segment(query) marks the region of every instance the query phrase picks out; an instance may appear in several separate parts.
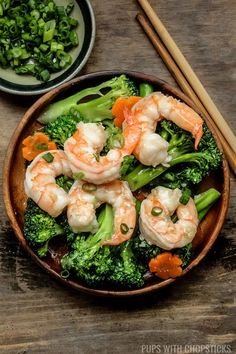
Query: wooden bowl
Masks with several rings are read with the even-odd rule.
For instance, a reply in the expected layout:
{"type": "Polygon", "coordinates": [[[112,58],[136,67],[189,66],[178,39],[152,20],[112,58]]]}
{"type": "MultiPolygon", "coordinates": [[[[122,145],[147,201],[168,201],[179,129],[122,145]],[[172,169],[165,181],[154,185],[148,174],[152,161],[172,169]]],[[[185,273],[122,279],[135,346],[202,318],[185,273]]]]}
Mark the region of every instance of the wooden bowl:
{"type": "MultiPolygon", "coordinates": [[[[192,101],[181,92],[167,83],[152,76],[130,71],[105,71],[90,74],[74,79],[47,93],[35,102],[25,114],[15,131],[11,139],[6,156],[3,177],[4,199],[7,213],[12,227],[22,247],[28,252],[32,259],[55,278],[61,281],[64,285],[68,285],[78,290],[96,295],[105,296],[129,296],[153,292],[177,281],[177,279],[170,279],[163,281],[154,277],[146,283],[144,287],[140,289],[129,291],[118,291],[108,288],[92,289],[75,279],[63,279],[60,275],[60,259],[66,251],[60,239],[53,239],[50,245],[50,255],[44,259],[40,259],[34,252],[23,235],[23,216],[26,204],[26,198],[23,185],[25,170],[24,160],[21,153],[22,141],[25,137],[32,133],[39,125],[36,120],[42,110],[51,102],[68,96],[86,87],[92,86],[109,79],[117,75],[126,74],[138,84],[144,81],[148,82],[153,85],[155,89],[171,95],[183,101],[198,112],[198,110],[192,101]]],[[[228,164],[223,156],[223,161],[222,168],[214,174],[209,177],[201,184],[200,189],[202,191],[210,187],[214,187],[221,192],[221,197],[207,215],[203,222],[199,225],[197,234],[194,239],[193,243],[194,249],[194,258],[183,272],[183,276],[199,263],[206,255],[214,243],[221,229],[225,219],[228,206],[229,196],[229,171],[228,164]]],[[[220,143],[212,127],[205,116],[204,119],[214,135],[220,149],[222,150],[220,143]]]]}

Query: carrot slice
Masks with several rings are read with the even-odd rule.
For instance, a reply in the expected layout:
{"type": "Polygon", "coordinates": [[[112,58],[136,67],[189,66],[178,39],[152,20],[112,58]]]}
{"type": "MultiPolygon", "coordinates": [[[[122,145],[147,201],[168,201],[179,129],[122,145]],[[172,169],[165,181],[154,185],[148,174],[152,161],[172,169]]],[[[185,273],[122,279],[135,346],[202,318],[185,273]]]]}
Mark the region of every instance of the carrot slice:
{"type": "Polygon", "coordinates": [[[171,278],[175,278],[181,275],[183,270],[182,271],[181,264],[182,266],[182,261],[177,255],[173,255],[169,252],[165,252],[161,254],[150,260],[149,265],[149,270],[154,273],[160,278],[165,280],[171,278]]]}
{"type": "Polygon", "coordinates": [[[23,143],[22,153],[24,158],[29,161],[33,160],[37,155],[44,151],[52,150],[57,149],[57,148],[56,144],[52,141],[50,140],[48,136],[41,132],[36,132],[33,136],[29,136],[23,140],[22,145],[23,143]]]}
{"type": "Polygon", "coordinates": [[[112,112],[115,117],[114,122],[114,124],[118,127],[122,127],[122,125],[125,119],[124,111],[130,111],[134,104],[135,104],[143,97],[135,96],[131,96],[127,98],[123,97],[119,97],[115,102],[112,108],[112,112]]]}

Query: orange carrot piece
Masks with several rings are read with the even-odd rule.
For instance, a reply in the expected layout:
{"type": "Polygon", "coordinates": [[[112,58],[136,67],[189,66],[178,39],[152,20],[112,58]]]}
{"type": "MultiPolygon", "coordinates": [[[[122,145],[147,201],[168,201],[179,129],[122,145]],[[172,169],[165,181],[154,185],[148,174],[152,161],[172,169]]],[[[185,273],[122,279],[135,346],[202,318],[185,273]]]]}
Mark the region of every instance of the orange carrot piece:
{"type": "Polygon", "coordinates": [[[181,266],[182,264],[182,260],[177,255],[173,255],[169,252],[165,252],[161,254],[150,260],[149,265],[149,270],[154,273],[160,278],[165,280],[171,278],[175,278],[181,275],[183,270],[182,270],[181,266]]]}
{"type": "Polygon", "coordinates": [[[135,104],[143,97],[135,96],[131,96],[127,98],[123,97],[119,97],[115,102],[112,108],[112,112],[115,117],[114,122],[114,124],[118,127],[122,127],[122,124],[125,119],[124,110],[130,111],[134,104],[135,104]]]}
{"type": "Polygon", "coordinates": [[[36,132],[33,136],[29,136],[23,140],[22,145],[23,143],[22,153],[24,158],[29,161],[33,160],[37,155],[44,151],[52,150],[57,149],[57,148],[56,144],[52,141],[50,141],[49,137],[43,133],[41,132],[36,132]]]}

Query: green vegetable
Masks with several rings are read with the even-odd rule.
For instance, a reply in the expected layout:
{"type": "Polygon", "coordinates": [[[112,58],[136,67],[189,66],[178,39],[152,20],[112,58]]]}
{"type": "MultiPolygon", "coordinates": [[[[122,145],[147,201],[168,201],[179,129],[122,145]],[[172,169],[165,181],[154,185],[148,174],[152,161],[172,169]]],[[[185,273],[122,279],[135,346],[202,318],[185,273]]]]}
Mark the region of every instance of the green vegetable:
{"type": "Polygon", "coordinates": [[[198,212],[198,216],[200,221],[203,220],[206,215],[215,202],[218,200],[221,194],[216,189],[212,188],[211,188],[206,191],[195,196],[194,199],[195,204],[198,212]]]}
{"type": "Polygon", "coordinates": [[[28,241],[34,246],[38,248],[37,251],[40,257],[46,256],[48,251],[48,245],[50,240],[54,237],[60,235],[64,234],[63,228],[57,223],[55,219],[39,208],[36,203],[34,203],[32,199],[28,199],[27,203],[27,207],[24,216],[24,234],[28,241]]]}
{"type": "Polygon", "coordinates": [[[182,261],[183,262],[181,267],[184,268],[188,265],[191,259],[193,254],[192,249],[192,243],[190,243],[185,246],[181,248],[177,249],[171,252],[175,255],[178,255],[179,257],[182,261]]]}
{"type": "Polygon", "coordinates": [[[120,225],[120,230],[122,234],[126,234],[129,230],[129,228],[127,224],[123,223],[120,225]]]}
{"type": "Polygon", "coordinates": [[[137,163],[137,161],[134,155],[128,155],[123,158],[122,164],[120,169],[120,173],[121,177],[122,177],[129,173],[133,170],[134,170],[135,166],[137,163]]]}
{"type": "Polygon", "coordinates": [[[122,129],[115,126],[114,125],[110,120],[104,120],[103,122],[103,126],[105,127],[107,135],[106,145],[104,147],[101,153],[101,155],[107,154],[111,149],[118,148],[122,148],[122,147],[124,143],[123,133],[122,129]]]}
{"type": "Polygon", "coordinates": [[[69,112],[71,108],[76,109],[80,114],[83,120],[87,122],[99,122],[105,119],[112,119],[113,117],[111,109],[116,99],[122,96],[130,96],[137,95],[137,89],[132,81],[124,75],[113,78],[94,87],[87,88],[65,99],[56,102],[49,105],[41,115],[38,120],[44,124],[55,121],[56,118],[61,115],[69,112]],[[97,98],[92,99],[87,102],[83,101],[92,96],[97,96],[97,98]]]}
{"type": "Polygon", "coordinates": [[[162,214],[163,211],[164,210],[158,207],[153,207],[151,211],[151,214],[154,216],[160,216],[158,215],[162,214]]]}
{"type": "Polygon", "coordinates": [[[56,120],[47,124],[44,128],[44,133],[49,136],[50,140],[52,140],[57,143],[59,148],[63,148],[64,147],[64,143],[68,138],[74,134],[76,130],[76,126],[79,120],[79,117],[75,115],[76,114],[68,113],[69,114],[59,116],[56,120]]]}
{"type": "Polygon", "coordinates": [[[170,167],[161,165],[154,168],[150,167],[145,167],[140,164],[129,174],[123,178],[128,182],[132,191],[134,191],[153,181],[151,186],[158,185],[163,185],[170,188],[182,188],[188,185],[192,188],[192,185],[200,183],[210,172],[219,168],[221,161],[222,155],[216,144],[215,140],[207,126],[204,124],[203,128],[204,132],[197,151],[194,151],[194,143],[193,139],[189,133],[176,126],[175,124],[169,121],[162,121],[159,125],[158,133],[169,142],[168,154],[173,158],[169,163],[170,167]],[[164,172],[168,171],[168,179],[166,182],[164,172]],[[177,166],[175,168],[171,169],[169,168],[174,166],[177,166]],[[161,179],[156,178],[163,175],[161,179]],[[170,176],[172,177],[172,181],[170,181],[170,176]],[[152,180],[156,179],[156,183],[152,180]]]}
{"type": "Polygon", "coordinates": [[[148,269],[148,263],[151,259],[155,257],[162,252],[163,252],[163,250],[157,246],[153,245],[150,245],[146,240],[142,239],[141,239],[139,235],[136,235],[133,239],[133,251],[139,261],[148,269]]]}
{"type": "Polygon", "coordinates": [[[63,257],[61,263],[63,269],[76,273],[79,279],[85,281],[88,285],[96,287],[97,286],[102,286],[106,280],[113,266],[113,260],[111,256],[111,249],[107,246],[102,246],[102,241],[109,239],[112,235],[113,229],[113,212],[111,206],[106,205],[99,214],[98,219],[99,226],[98,231],[94,234],[89,234],[88,236],[85,234],[78,235],[72,245],[72,251],[63,257]]]}
{"type": "Polygon", "coordinates": [[[135,255],[132,249],[132,245],[133,241],[131,238],[129,241],[125,242],[118,246],[114,252],[115,253],[113,267],[112,271],[108,278],[107,282],[117,288],[126,289],[134,289],[141,288],[144,284],[144,279],[143,275],[144,273],[144,268],[138,260],[135,255]]]}
{"type": "Polygon", "coordinates": [[[72,186],[74,182],[74,180],[67,176],[62,175],[56,178],[56,183],[68,193],[72,186]]]}
{"type": "Polygon", "coordinates": [[[43,159],[49,163],[50,163],[54,160],[54,156],[49,152],[42,156],[43,159]]]}
{"type": "Polygon", "coordinates": [[[57,222],[63,230],[63,233],[66,237],[66,239],[69,245],[71,245],[75,240],[78,235],[79,234],[74,233],[71,228],[69,224],[68,223],[67,215],[66,212],[64,212],[57,218],[57,222]]]}
{"type": "Polygon", "coordinates": [[[62,6],[57,6],[53,0],[26,1],[12,0],[11,1],[3,0],[0,3],[0,66],[4,68],[12,68],[17,74],[22,75],[26,74],[35,76],[39,80],[45,82],[49,80],[51,73],[57,72],[71,64],[72,58],[68,51],[77,46],[79,42],[75,28],[77,27],[78,21],[69,16],[74,4],[70,4],[65,8],[62,6]]]}
{"type": "Polygon", "coordinates": [[[54,35],[56,25],[56,21],[55,20],[51,20],[47,22],[46,22],[44,26],[43,38],[43,42],[46,42],[51,41],[54,35]]]}
{"type": "Polygon", "coordinates": [[[197,152],[189,155],[183,156],[183,161],[181,161],[181,157],[175,161],[179,164],[177,166],[172,168],[165,173],[161,176],[161,180],[156,182],[167,187],[174,188],[178,187],[181,188],[187,185],[191,190],[196,185],[200,183],[210,172],[216,170],[220,167],[222,158],[222,154],[218,148],[214,138],[212,134],[204,123],[203,128],[204,132],[199,144],[197,152]],[[189,161],[188,164],[181,163],[186,159],[185,158],[189,161]],[[172,181],[169,179],[172,178],[172,181]]]}
{"type": "Polygon", "coordinates": [[[186,205],[188,202],[191,196],[191,190],[188,188],[184,188],[182,191],[182,196],[180,198],[180,202],[181,204],[186,205]]]}
{"type": "Polygon", "coordinates": [[[132,250],[132,241],[127,241],[116,247],[108,246],[102,246],[102,241],[110,238],[113,232],[113,214],[111,206],[107,205],[102,210],[98,217],[99,229],[94,235],[92,234],[87,235],[85,234],[78,235],[72,245],[72,251],[62,258],[62,268],[72,273],[76,273],[79,279],[84,281],[87,285],[95,287],[100,287],[103,285],[113,285],[119,288],[131,289],[141,287],[144,283],[143,274],[144,270],[142,265],[139,264],[132,250]]]}
{"type": "Polygon", "coordinates": [[[38,150],[42,150],[43,151],[48,150],[48,144],[45,142],[38,142],[40,143],[36,143],[35,146],[38,150]]]}
{"type": "Polygon", "coordinates": [[[78,173],[74,173],[73,176],[74,181],[75,180],[79,180],[83,179],[85,175],[83,174],[85,173],[80,172],[78,173]]]}
{"type": "Polygon", "coordinates": [[[150,95],[153,91],[153,89],[152,85],[151,85],[147,83],[141,83],[139,86],[139,94],[142,98],[143,97],[150,95]]]}
{"type": "Polygon", "coordinates": [[[91,183],[89,183],[85,182],[84,184],[83,182],[82,189],[86,192],[91,192],[96,191],[97,187],[95,184],[91,183]]]}

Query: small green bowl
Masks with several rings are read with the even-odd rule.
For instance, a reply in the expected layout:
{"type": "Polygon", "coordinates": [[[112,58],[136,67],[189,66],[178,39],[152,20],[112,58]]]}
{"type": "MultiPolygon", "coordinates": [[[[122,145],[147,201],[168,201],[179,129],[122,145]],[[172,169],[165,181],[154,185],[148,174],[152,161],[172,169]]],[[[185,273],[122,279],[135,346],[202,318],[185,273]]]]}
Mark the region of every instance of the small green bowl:
{"type": "MultiPolygon", "coordinates": [[[[79,40],[79,45],[70,51],[70,53],[73,59],[71,65],[65,69],[57,73],[52,74],[50,79],[47,83],[42,83],[32,76],[28,75],[18,75],[11,69],[4,69],[0,67],[0,90],[10,93],[20,95],[39,95],[47,92],[67,81],[73,78],[77,74],[79,73],[87,61],[93,48],[95,37],[95,19],[92,7],[89,0],[80,0],[74,1],[75,5],[71,15],[79,21],[77,32],[79,40]]],[[[69,2],[66,0],[55,0],[55,4],[65,6],[69,2]]]]}

